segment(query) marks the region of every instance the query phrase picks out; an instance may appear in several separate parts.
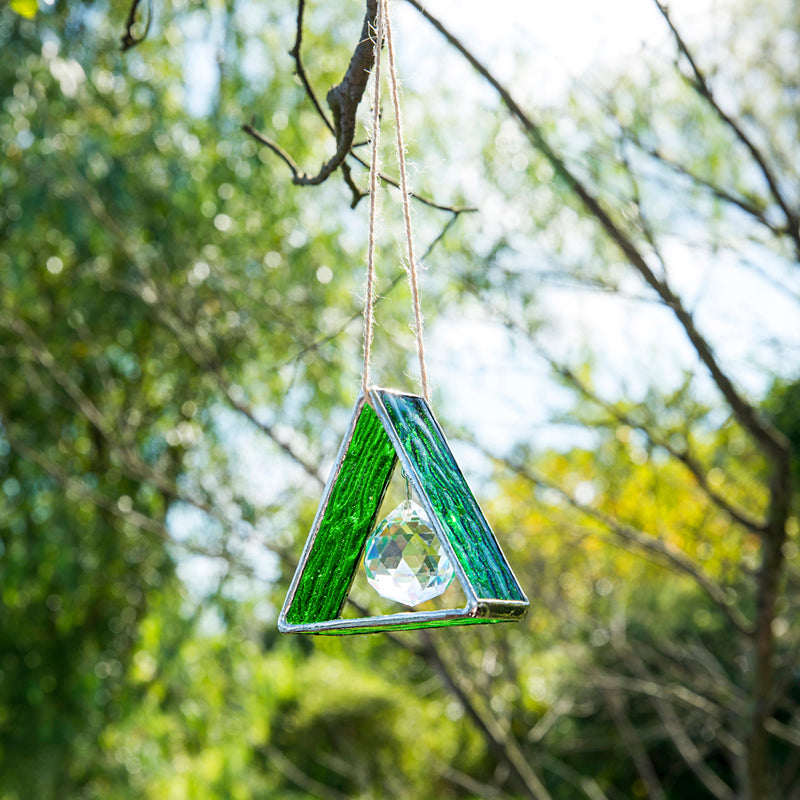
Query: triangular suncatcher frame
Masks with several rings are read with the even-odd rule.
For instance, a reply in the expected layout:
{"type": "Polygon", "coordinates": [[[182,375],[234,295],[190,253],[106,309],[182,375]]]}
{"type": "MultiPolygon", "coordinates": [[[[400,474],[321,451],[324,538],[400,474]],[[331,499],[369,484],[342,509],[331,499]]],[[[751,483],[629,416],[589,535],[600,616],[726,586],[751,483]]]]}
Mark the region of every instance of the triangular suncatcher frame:
{"type": "Polygon", "coordinates": [[[451,625],[523,620],[530,603],[512,572],[484,516],[462,474],[425,398],[376,388],[369,390],[369,400],[359,397],[278,620],[278,630],[289,633],[350,634],[451,625]],[[454,610],[412,611],[361,618],[340,618],[367,540],[373,529],[397,458],[451,561],[466,598],[466,606],[454,610]]]}

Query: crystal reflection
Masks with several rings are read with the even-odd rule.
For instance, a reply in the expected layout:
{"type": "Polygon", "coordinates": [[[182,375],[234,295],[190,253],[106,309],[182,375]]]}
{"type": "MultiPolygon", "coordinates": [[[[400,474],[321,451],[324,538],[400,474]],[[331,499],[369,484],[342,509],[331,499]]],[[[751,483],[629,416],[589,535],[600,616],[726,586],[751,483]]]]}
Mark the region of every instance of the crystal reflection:
{"type": "Polygon", "coordinates": [[[440,595],[446,590],[454,576],[454,569],[438,537],[431,527],[423,509],[412,501],[406,500],[398,506],[375,528],[366,545],[364,565],[368,582],[378,594],[385,598],[413,607],[440,595]]]}

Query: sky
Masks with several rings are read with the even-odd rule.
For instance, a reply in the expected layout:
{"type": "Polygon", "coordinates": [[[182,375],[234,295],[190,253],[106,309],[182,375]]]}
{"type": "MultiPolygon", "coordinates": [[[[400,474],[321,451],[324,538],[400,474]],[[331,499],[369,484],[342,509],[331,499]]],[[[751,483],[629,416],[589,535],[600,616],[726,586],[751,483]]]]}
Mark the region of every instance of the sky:
{"type": "MultiPolygon", "coordinates": [[[[462,40],[536,117],[536,109],[560,102],[576,84],[594,85],[613,70],[632,74],[642,67],[645,53],[672,62],[672,38],[653,0],[563,0],[557,2],[494,0],[490,13],[482,0],[428,0],[425,6],[462,40]]],[[[446,316],[434,325],[428,336],[429,368],[449,416],[503,453],[526,431],[541,446],[565,447],[580,442],[576,429],[546,425],[553,412],[569,408],[569,398],[554,385],[537,354],[509,338],[504,328],[475,316],[446,316]],[[463,402],[467,385],[480,386],[480,393],[468,392],[470,403],[463,402]]],[[[671,280],[701,320],[723,363],[731,369],[746,391],[756,396],[764,392],[774,375],[800,365],[800,333],[798,300],[791,300],[734,263],[714,263],[700,252],[676,242],[670,245],[671,280]],[[789,351],[776,350],[773,340],[790,342],[789,351]]],[[[642,397],[651,382],[678,385],[684,367],[696,361],[685,335],[654,304],[629,303],[595,292],[553,289],[541,298],[556,332],[547,344],[557,352],[574,354],[591,350],[599,355],[598,386],[608,396],[642,397]]],[[[464,105],[494,102],[493,93],[462,59],[450,55],[441,38],[405,2],[394,2],[401,79],[417,91],[427,86],[431,75],[441,74],[464,95],[464,105]]],[[[726,32],[730,5],[720,0],[671,0],[670,13],[689,42],[711,43],[726,32]]],[[[496,212],[499,224],[506,224],[515,211],[506,205],[495,209],[478,191],[475,198],[488,225],[496,212]]],[[[474,152],[465,169],[481,168],[474,152]]],[[[641,295],[641,286],[634,278],[629,288],[641,295]]],[[[704,386],[712,396],[710,381],[704,386]]]]}
{"type": "MultiPolygon", "coordinates": [[[[549,0],[494,0],[488,13],[485,0],[427,0],[425,8],[444,23],[482,60],[490,62],[493,71],[502,81],[514,76],[520,63],[516,53],[524,53],[532,71],[531,82],[543,98],[551,98],[566,89],[569,80],[581,78],[587,71],[597,71],[630,59],[644,46],[663,49],[670,39],[653,0],[560,0],[556,2],[549,0]]],[[[414,9],[400,0],[393,2],[399,51],[406,56],[402,74],[405,80],[430,73],[431,65],[439,61],[443,45],[437,34],[430,31],[414,9]],[[428,58],[420,50],[428,50],[428,58]]],[[[718,23],[713,13],[721,0],[671,0],[671,12],[694,37],[705,38],[718,23]]]]}
{"type": "MultiPolygon", "coordinates": [[[[670,36],[652,0],[562,0],[558,2],[494,0],[488,13],[486,0],[427,0],[426,7],[446,24],[532,110],[559,102],[575,84],[590,84],[614,69],[633,73],[642,65],[644,51],[671,59],[670,36]]],[[[464,426],[492,452],[506,453],[520,437],[540,448],[589,444],[576,427],[550,424],[553,413],[570,409],[572,398],[554,384],[545,364],[532,348],[510,338],[505,329],[476,311],[442,315],[427,331],[427,356],[438,413],[456,428],[464,426]]],[[[799,305],[759,282],[735,264],[712,265],[693,249],[674,243],[670,261],[677,266],[671,278],[693,308],[714,310],[701,321],[726,365],[736,365],[737,376],[747,392],[762,394],[773,374],[800,364],[799,305]],[[783,354],[771,346],[773,337],[793,344],[794,350],[783,354]],[[727,271],[725,281],[717,280],[720,267],[727,271]],[[786,364],[775,360],[789,355],[786,364]]],[[[598,388],[609,397],[642,397],[651,381],[678,384],[683,366],[694,363],[691,347],[664,310],[592,292],[552,289],[541,298],[554,330],[545,343],[573,356],[585,348],[600,354],[603,366],[598,375],[598,388]]],[[[462,96],[464,108],[496,108],[496,98],[485,84],[404,1],[397,0],[394,4],[395,35],[401,82],[418,93],[429,88],[434,75],[462,96]]],[[[721,0],[671,0],[670,11],[690,41],[706,42],[725,32],[728,6],[721,0]]],[[[483,200],[479,174],[474,186],[483,224],[513,227],[514,209],[483,200]]],[[[485,460],[450,436],[457,458],[471,480],[481,476],[485,460]]],[[[480,158],[462,142],[453,142],[452,159],[466,158],[455,170],[480,169],[480,158]]],[[[426,173],[447,175],[447,164],[412,163],[412,179],[424,180],[426,173]]],[[[420,118],[409,104],[406,125],[407,138],[413,140],[420,118]]],[[[207,56],[201,48],[192,54],[198,65],[207,56]]],[[[417,375],[410,352],[409,375],[417,375]]],[[[351,216],[348,227],[365,221],[351,216]]],[[[420,242],[428,231],[419,224],[420,242]]],[[[193,72],[202,85],[202,71],[193,72]]]]}
{"type": "MultiPolygon", "coordinates": [[[[653,54],[669,62],[673,57],[671,36],[653,0],[547,0],[494,0],[489,11],[485,0],[427,0],[426,8],[456,34],[535,116],[538,109],[559,104],[575,86],[593,86],[615,70],[634,75],[653,54]]],[[[448,414],[470,430],[481,430],[505,451],[523,431],[530,430],[544,446],[571,446],[566,429],[545,426],[553,411],[564,408],[566,396],[554,388],[540,359],[514,342],[496,325],[459,312],[459,316],[443,316],[428,330],[428,351],[434,384],[448,414]],[[468,385],[480,385],[484,390],[467,404],[459,400],[468,385]]],[[[552,290],[543,298],[562,352],[578,353],[592,346],[606,370],[597,375],[610,397],[626,391],[641,396],[653,376],[652,364],[657,364],[660,381],[680,381],[682,368],[694,358],[684,336],[657,310],[590,292],[552,290]],[[624,365],[623,376],[614,373],[613,365],[624,365]]],[[[514,234],[513,219],[524,223],[525,212],[486,194],[481,172],[481,153],[461,129],[482,106],[496,113],[497,101],[493,91],[409,4],[396,0],[392,5],[401,84],[438,102],[441,86],[456,94],[463,118],[450,125],[455,135],[446,162],[411,163],[411,181],[437,180],[439,197],[447,197],[447,181],[454,175],[467,189],[471,184],[483,227],[514,234]]],[[[763,360],[776,352],[766,347],[762,356],[748,349],[754,336],[740,336],[744,326],[760,330],[765,341],[793,329],[798,306],[728,264],[730,280],[714,283],[716,295],[709,297],[710,265],[686,247],[672,260],[677,266],[671,279],[704,314],[709,310],[709,332],[724,358],[737,365],[746,390],[760,394],[779,364],[763,360]],[[755,312],[767,305],[772,311],[764,320],[755,312]]],[[[730,16],[728,0],[671,0],[670,12],[689,42],[709,44],[724,34],[730,16]]],[[[211,31],[204,44],[196,43],[189,51],[195,90],[187,93],[188,106],[199,112],[217,69],[213,66],[217,32],[211,31]],[[203,64],[212,71],[204,77],[203,64]]],[[[320,0],[307,11],[307,26],[324,36],[331,10],[320,0]]],[[[420,105],[406,104],[406,138],[412,141],[425,120],[420,105]]],[[[365,234],[365,203],[344,222],[358,234],[365,234]]],[[[424,213],[418,211],[418,251],[437,229],[425,228],[424,213]]],[[[443,136],[454,135],[446,131],[447,118],[441,117],[443,136]]],[[[347,24],[361,26],[357,12],[347,24]]],[[[360,9],[363,0],[348,0],[360,9]]],[[[287,44],[294,33],[286,29],[287,44]]]]}
{"type": "MultiPolygon", "coordinates": [[[[495,0],[489,8],[484,0],[427,0],[426,8],[456,34],[536,117],[537,109],[560,103],[575,86],[592,86],[615,70],[634,75],[654,53],[669,63],[673,57],[671,36],[653,0],[527,0],[495,0]]],[[[485,196],[480,173],[480,151],[472,150],[461,128],[481,106],[495,110],[497,101],[493,91],[408,3],[398,0],[392,4],[401,83],[427,95],[435,106],[442,85],[456,95],[464,117],[450,127],[457,133],[447,162],[411,163],[412,180],[441,179],[445,197],[448,173],[458,173],[463,185],[473,184],[483,223],[513,231],[508,221],[522,212],[485,196]]],[[[497,396],[488,401],[493,406],[505,397],[513,408],[516,398],[554,393],[539,362],[510,344],[505,334],[474,319],[443,318],[429,333],[429,350],[442,395],[457,411],[459,388],[447,392],[455,377],[472,374],[472,382],[495,387],[497,396]],[[471,353],[470,359],[459,358],[459,349],[471,353]]],[[[593,293],[553,292],[548,299],[552,319],[562,321],[561,339],[576,351],[587,341],[599,346],[608,364],[626,362],[631,339],[661,365],[661,376],[677,376],[690,353],[681,334],[654,321],[653,310],[625,306],[593,293]]],[[[711,323],[731,361],[741,365],[754,358],[741,347],[742,314],[750,325],[765,325],[764,338],[790,330],[798,308],[763,286],[756,287],[741,270],[732,269],[716,298],[701,295],[709,266],[698,261],[698,254],[685,250],[674,261],[681,266],[673,278],[699,305],[726,310],[711,323]],[[768,305],[774,310],[763,324],[750,313],[755,305],[768,305]]],[[[723,36],[730,21],[730,0],[670,0],[670,12],[689,43],[703,43],[702,57],[710,43],[723,36]]],[[[200,113],[216,75],[215,54],[220,32],[212,28],[203,35],[199,28],[188,51],[190,88],[186,97],[189,109],[200,113]]],[[[323,36],[332,14],[323,0],[319,0],[307,10],[307,26],[323,36]]],[[[766,368],[745,369],[740,376],[750,391],[761,392],[773,363],[766,368]]],[[[425,124],[420,106],[406,105],[406,139],[415,139],[415,125],[425,124]]],[[[481,403],[472,403],[458,420],[471,429],[487,415],[481,403]]],[[[513,414],[505,416],[506,447],[523,422],[513,414]]],[[[348,11],[348,23],[357,32],[363,0],[349,0],[359,12],[348,11]]],[[[547,417],[548,403],[542,403],[537,425],[547,417]]],[[[363,227],[364,220],[357,216],[345,222],[363,227]]],[[[288,44],[294,33],[289,27],[282,33],[288,44]]],[[[254,3],[253,13],[266,14],[264,7],[254,3]]],[[[419,239],[426,242],[423,222],[419,239]]],[[[641,373],[641,387],[648,376],[641,373]]]]}

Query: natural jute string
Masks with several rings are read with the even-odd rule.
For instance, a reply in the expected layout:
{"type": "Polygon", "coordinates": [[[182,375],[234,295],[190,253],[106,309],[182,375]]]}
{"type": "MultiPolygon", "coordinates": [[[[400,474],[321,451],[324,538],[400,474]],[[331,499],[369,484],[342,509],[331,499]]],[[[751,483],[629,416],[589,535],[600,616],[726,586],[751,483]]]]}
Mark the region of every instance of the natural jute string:
{"type": "Polygon", "coordinates": [[[375,240],[378,190],[380,123],[380,71],[381,61],[380,57],[384,32],[383,0],[379,0],[376,21],[374,54],[375,74],[372,96],[372,114],[371,137],[372,153],[369,177],[369,218],[367,259],[368,263],[364,308],[364,335],[364,364],[362,376],[362,392],[365,398],[369,398],[371,350],[374,331],[375,271],[375,240]]]}
{"type": "Polygon", "coordinates": [[[375,39],[375,76],[372,100],[373,105],[372,124],[372,153],[369,182],[370,191],[367,281],[364,314],[364,367],[362,377],[362,390],[365,398],[370,384],[370,366],[372,342],[374,333],[375,238],[379,168],[380,102],[381,80],[380,68],[382,44],[386,39],[389,62],[389,78],[396,133],[396,144],[398,159],[408,261],[405,265],[411,293],[422,396],[430,403],[430,395],[424,349],[423,322],[421,310],[416,260],[414,253],[410,198],[408,185],[398,85],[389,7],[389,0],[378,0],[375,39]]]}

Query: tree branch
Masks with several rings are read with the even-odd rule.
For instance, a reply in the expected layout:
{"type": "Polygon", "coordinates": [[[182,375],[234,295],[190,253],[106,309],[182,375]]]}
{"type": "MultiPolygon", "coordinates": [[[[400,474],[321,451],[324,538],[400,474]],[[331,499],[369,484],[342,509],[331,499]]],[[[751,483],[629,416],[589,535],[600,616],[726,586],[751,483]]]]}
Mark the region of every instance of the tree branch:
{"type": "Polygon", "coordinates": [[[638,736],[627,712],[627,699],[624,693],[607,687],[604,692],[609,710],[622,739],[633,760],[640,777],[647,787],[648,795],[653,800],[667,800],[667,796],[646,750],[638,736]]]}
{"type": "Polygon", "coordinates": [[[774,198],[785,215],[788,231],[795,245],[797,255],[800,259],[800,218],[790,207],[779,186],[776,178],[760,150],[737,122],[721,108],[704,74],[682,36],[675,25],[667,7],[658,0],[653,0],[670,29],[679,51],[686,59],[691,69],[693,78],[687,80],[694,90],[705,100],[720,119],[733,132],[735,136],[750,153],[767,183],[774,198]]]}
{"type": "MultiPolygon", "coordinates": [[[[304,27],[305,0],[298,0],[295,44],[289,52],[295,62],[295,71],[317,112],[331,133],[335,134],[335,128],[325,112],[309,80],[302,58],[302,43],[304,27]]],[[[374,12],[378,10],[376,4],[374,12]]],[[[367,12],[369,16],[369,7],[367,12]]]]}
{"type": "Polygon", "coordinates": [[[674,172],[688,179],[695,184],[707,190],[719,200],[735,206],[765,227],[775,236],[782,236],[789,233],[788,227],[780,228],[771,223],[766,217],[763,209],[758,206],[753,200],[735,195],[711,181],[698,175],[682,164],[670,158],[656,148],[650,148],[645,153],[674,172]]]}
{"type": "Polygon", "coordinates": [[[598,405],[620,423],[634,429],[642,431],[652,444],[663,449],[687,469],[705,495],[733,520],[754,534],[761,535],[766,529],[767,523],[735,505],[710,485],[706,471],[688,447],[679,449],[672,444],[667,437],[659,435],[649,427],[636,421],[610,403],[604,400],[591,390],[569,367],[550,361],[551,367],[574,386],[585,398],[598,405]]]}
{"type": "MultiPolygon", "coordinates": [[[[344,179],[352,194],[351,208],[355,207],[366,194],[355,184],[346,157],[350,157],[366,169],[370,165],[354,151],[357,110],[366,88],[368,77],[374,65],[374,41],[372,37],[377,9],[377,0],[368,0],[361,36],[342,81],[331,89],[326,97],[333,114],[333,121],[326,113],[311,83],[302,58],[302,46],[304,26],[305,0],[298,0],[298,6],[295,43],[289,53],[295,61],[295,71],[317,113],[337,141],[337,151],[316,176],[309,176],[277,142],[256,130],[253,123],[242,125],[242,130],[276,154],[289,168],[293,183],[302,186],[318,185],[326,180],[337,168],[341,168],[344,179]]],[[[442,205],[422,195],[411,192],[411,197],[427,206],[455,214],[475,212],[476,208],[442,205]]],[[[379,180],[398,189],[398,181],[381,172],[379,180]]]]}
{"type": "Polygon", "coordinates": [[[490,749],[498,760],[508,765],[527,797],[533,800],[552,800],[549,792],[519,749],[516,740],[504,734],[493,720],[478,709],[462,686],[460,681],[446,665],[430,634],[423,632],[419,635],[422,643],[421,654],[431,665],[439,675],[448,690],[457,698],[467,714],[482,734],[490,749]]]}
{"type": "Polygon", "coordinates": [[[132,0],[130,5],[124,33],[121,38],[121,50],[124,52],[136,46],[145,40],[148,34],[150,29],[152,18],[152,10],[151,1],[148,0],[147,7],[147,16],[144,30],[140,36],[136,37],[133,33],[133,29],[137,21],[138,8],[142,0],[132,0]]]}
{"type": "Polygon", "coordinates": [[[282,158],[291,170],[293,183],[300,186],[314,186],[322,184],[343,164],[352,147],[355,136],[357,110],[365,91],[374,62],[374,27],[377,11],[377,0],[366,0],[366,10],[359,40],[354,50],[347,69],[340,83],[330,89],[326,98],[332,113],[332,123],[324,112],[307,78],[300,55],[305,5],[304,0],[299,0],[298,5],[296,40],[291,53],[298,68],[298,75],[317,110],[327,126],[333,132],[336,142],[336,153],[322,165],[316,174],[311,175],[302,171],[285,151],[269,139],[257,133],[251,125],[244,125],[243,129],[282,158]]]}
{"type": "Polygon", "coordinates": [[[276,747],[270,744],[264,744],[263,751],[265,756],[286,778],[309,796],[323,800],[345,800],[349,797],[336,789],[321,783],[310,776],[290,760],[276,747]]]}
{"type": "MultiPolygon", "coordinates": [[[[608,413],[611,417],[630,428],[642,431],[653,445],[661,447],[687,469],[706,496],[732,519],[754,534],[761,535],[766,530],[767,522],[756,517],[727,499],[710,484],[705,470],[697,458],[688,447],[681,449],[674,446],[667,437],[660,435],[650,427],[633,419],[630,415],[620,410],[612,403],[603,399],[588,387],[571,368],[559,362],[539,347],[537,351],[553,371],[572,385],[583,397],[608,413]]],[[[502,318],[504,325],[524,335],[528,335],[528,331],[516,320],[496,307],[491,307],[491,311],[502,318]]],[[[481,299],[480,293],[474,285],[463,278],[462,283],[476,298],[481,299]]]]}
{"type": "MultiPolygon", "coordinates": [[[[653,704],[661,720],[665,730],[679,754],[690,769],[717,800],[737,800],[734,792],[707,763],[703,755],[688,733],[683,721],[676,711],[668,695],[664,694],[647,667],[633,648],[627,646],[623,622],[622,626],[618,625],[612,626],[612,646],[628,665],[631,670],[639,679],[632,682],[640,686],[640,690],[652,697],[653,704]]],[[[687,702],[687,696],[676,695],[683,702],[687,702]]]]}
{"type": "Polygon", "coordinates": [[[656,293],[666,307],[670,308],[693,346],[698,357],[708,370],[716,385],[742,426],[749,431],[763,449],[778,461],[783,460],[788,452],[788,444],[784,436],[742,396],[719,364],[711,346],[695,325],[693,317],[667,283],[655,274],[633,242],[615,222],[588,188],[570,169],[563,158],[555,151],[540,128],[499,81],[443,23],[426,9],[419,0],[406,0],[454,47],[495,90],[510,113],[519,123],[537,150],[541,153],[579,201],[621,251],[629,263],[656,293]]]}

